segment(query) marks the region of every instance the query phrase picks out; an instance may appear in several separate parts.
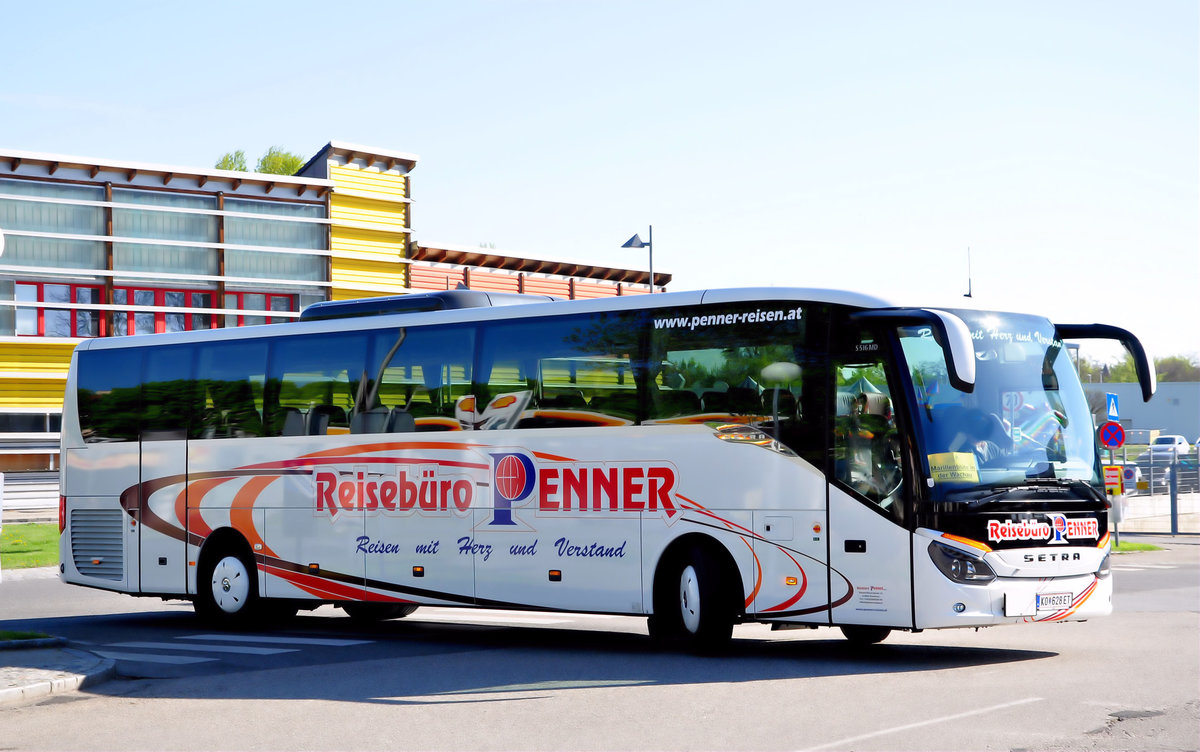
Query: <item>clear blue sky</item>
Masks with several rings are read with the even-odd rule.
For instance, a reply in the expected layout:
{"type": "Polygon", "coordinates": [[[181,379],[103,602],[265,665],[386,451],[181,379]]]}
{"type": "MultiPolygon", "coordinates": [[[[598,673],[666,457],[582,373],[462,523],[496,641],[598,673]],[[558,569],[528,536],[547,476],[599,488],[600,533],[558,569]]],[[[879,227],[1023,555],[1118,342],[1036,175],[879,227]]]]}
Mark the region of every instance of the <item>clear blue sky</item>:
{"type": "Polygon", "coordinates": [[[673,273],[672,289],[770,284],[859,288],[916,302],[962,298],[970,247],[976,304],[1045,313],[1060,321],[1113,323],[1134,329],[1156,354],[1200,353],[1200,69],[1198,5],[1194,0],[966,3],[962,2],[441,2],[133,3],[4,3],[0,65],[0,147],[196,167],[210,167],[223,152],[242,147],[251,161],[273,144],[309,157],[331,139],[415,154],[413,234],[425,244],[486,244],[516,254],[645,269],[646,254],[618,248],[628,237],[654,224],[655,270],[673,273]]]}

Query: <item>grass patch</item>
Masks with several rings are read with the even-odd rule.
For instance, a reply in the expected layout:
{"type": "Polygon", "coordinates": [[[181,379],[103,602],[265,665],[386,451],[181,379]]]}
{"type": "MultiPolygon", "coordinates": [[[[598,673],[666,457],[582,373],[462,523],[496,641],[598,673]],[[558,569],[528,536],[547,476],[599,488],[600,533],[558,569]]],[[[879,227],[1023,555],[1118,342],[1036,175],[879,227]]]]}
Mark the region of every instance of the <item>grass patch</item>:
{"type": "Polygon", "coordinates": [[[1164,550],[1160,547],[1152,544],[1123,541],[1120,543],[1112,546],[1112,551],[1116,553],[1123,553],[1145,551],[1155,551],[1164,550]]]}
{"type": "Polygon", "coordinates": [[[41,639],[50,637],[51,635],[42,632],[30,631],[22,631],[0,630],[0,641],[9,641],[24,640],[41,639]]]}
{"type": "Polygon", "coordinates": [[[52,566],[59,562],[58,542],[59,534],[57,523],[24,523],[5,525],[0,540],[0,566],[6,569],[52,566]]]}

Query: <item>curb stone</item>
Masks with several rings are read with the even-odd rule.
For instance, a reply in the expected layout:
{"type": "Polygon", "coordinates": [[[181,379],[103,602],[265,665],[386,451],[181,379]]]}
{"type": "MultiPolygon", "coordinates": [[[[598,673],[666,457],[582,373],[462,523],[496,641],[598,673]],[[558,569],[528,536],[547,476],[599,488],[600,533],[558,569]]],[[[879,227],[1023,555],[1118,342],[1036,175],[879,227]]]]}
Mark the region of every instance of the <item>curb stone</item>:
{"type": "Polygon", "coordinates": [[[38,648],[61,647],[68,645],[66,639],[61,637],[47,637],[42,638],[11,640],[0,640],[0,650],[34,649],[38,648]]]}
{"type": "MultiPolygon", "coordinates": [[[[74,691],[99,684],[115,677],[115,662],[84,651],[63,647],[37,648],[25,645],[29,651],[41,651],[45,653],[42,667],[6,667],[0,664],[0,681],[6,681],[10,686],[0,688],[0,708],[9,708],[32,704],[51,695],[74,691]],[[66,669],[62,664],[75,664],[66,669]]],[[[48,638],[52,640],[60,640],[62,645],[67,642],[61,638],[48,638]]],[[[16,655],[15,650],[6,655],[16,655]]],[[[18,641],[22,643],[29,643],[35,641],[18,641]]]]}

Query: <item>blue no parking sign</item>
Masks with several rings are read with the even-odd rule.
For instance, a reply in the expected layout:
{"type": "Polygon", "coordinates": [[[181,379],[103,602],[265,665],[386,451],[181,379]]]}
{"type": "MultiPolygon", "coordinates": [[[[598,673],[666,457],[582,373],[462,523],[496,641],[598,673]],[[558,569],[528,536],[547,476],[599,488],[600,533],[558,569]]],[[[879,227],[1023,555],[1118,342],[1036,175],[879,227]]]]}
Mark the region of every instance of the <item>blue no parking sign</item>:
{"type": "Polygon", "coordinates": [[[1104,448],[1113,449],[1118,448],[1122,446],[1125,440],[1125,432],[1122,426],[1118,423],[1114,421],[1108,421],[1101,426],[1098,432],[1101,444],[1104,448]]]}

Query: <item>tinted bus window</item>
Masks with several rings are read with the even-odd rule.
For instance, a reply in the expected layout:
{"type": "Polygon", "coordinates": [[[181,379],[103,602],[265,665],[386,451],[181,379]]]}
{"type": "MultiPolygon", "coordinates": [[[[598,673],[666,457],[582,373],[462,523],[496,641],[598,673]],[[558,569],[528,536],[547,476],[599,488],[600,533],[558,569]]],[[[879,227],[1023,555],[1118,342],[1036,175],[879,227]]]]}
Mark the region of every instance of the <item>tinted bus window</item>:
{"type": "Polygon", "coordinates": [[[387,408],[394,425],[386,430],[409,430],[410,425],[418,431],[452,430],[460,427],[455,415],[455,403],[470,392],[475,338],[474,326],[448,326],[444,327],[411,327],[403,329],[403,337],[397,331],[376,333],[372,352],[373,362],[387,362],[376,369],[375,403],[368,403],[368,409],[387,408]]]}
{"type": "Polygon", "coordinates": [[[143,403],[141,436],[144,441],[186,439],[194,415],[199,413],[202,406],[202,393],[196,381],[190,378],[192,366],[193,348],[185,346],[163,348],[146,350],[143,386],[143,403]]]}
{"type": "Polygon", "coordinates": [[[350,420],[361,392],[369,387],[368,364],[366,356],[368,337],[367,333],[338,333],[274,339],[272,346],[268,422],[267,435],[323,435],[349,432],[350,420]]]}
{"type": "Polygon", "coordinates": [[[78,406],[82,434],[86,442],[137,441],[141,411],[141,377],[142,352],[138,350],[87,350],[79,353],[77,382],[78,406]]]}
{"type": "Polygon", "coordinates": [[[202,409],[199,420],[195,421],[194,438],[227,438],[263,436],[264,432],[262,416],[267,347],[266,342],[261,340],[226,342],[202,345],[197,350],[195,364],[197,388],[200,392],[202,409]]]}
{"type": "Polygon", "coordinates": [[[641,314],[604,313],[599,314],[489,323],[483,326],[475,392],[479,427],[518,427],[512,421],[490,420],[482,412],[523,409],[519,427],[554,427],[629,424],[638,418],[638,393],[633,371],[637,361],[641,314]],[[509,402],[508,396],[514,396],[519,402],[509,402]]]}
{"type": "Polygon", "coordinates": [[[823,306],[803,306],[792,302],[778,304],[762,303],[684,309],[652,333],[652,374],[647,386],[651,421],[672,423],[718,421],[758,425],[812,463],[822,467],[825,441],[823,429],[829,368],[825,354],[823,331],[827,314],[823,306]]]}

